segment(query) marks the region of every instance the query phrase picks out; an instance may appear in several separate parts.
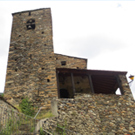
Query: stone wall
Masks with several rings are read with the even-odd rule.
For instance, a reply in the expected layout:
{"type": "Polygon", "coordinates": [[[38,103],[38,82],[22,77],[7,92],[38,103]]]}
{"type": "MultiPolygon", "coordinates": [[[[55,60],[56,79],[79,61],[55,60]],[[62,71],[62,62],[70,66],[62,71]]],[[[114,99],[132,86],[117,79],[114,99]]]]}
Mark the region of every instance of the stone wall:
{"type": "MultiPolygon", "coordinates": [[[[2,108],[6,108],[14,110],[17,110],[13,105],[9,103],[0,95],[0,107],[2,108]]],[[[0,112],[1,112],[1,111],[0,110],[0,112]]]]}
{"type": "MultiPolygon", "coordinates": [[[[54,99],[52,102],[57,104],[57,114],[58,116],[52,119],[47,119],[44,123],[44,129],[56,132],[57,127],[55,126],[58,124],[67,129],[71,131],[73,131],[69,133],[67,130],[67,134],[74,135],[76,134],[81,135],[98,135],[102,134],[107,135],[120,135],[135,134],[135,121],[134,117],[135,113],[135,102],[134,100],[125,76],[121,75],[119,77],[122,84],[122,88],[124,93],[123,95],[107,94],[76,94],[75,98],[73,99],[54,99]]],[[[56,108],[55,110],[55,115],[56,113],[56,108]]]]}
{"type": "Polygon", "coordinates": [[[56,63],[56,68],[66,68],[81,69],[87,69],[87,59],[75,57],[63,55],[61,54],[53,54],[55,55],[56,63]],[[63,66],[61,62],[62,62],[65,61],[66,62],[65,66],[63,63],[63,66]]]}
{"type": "Polygon", "coordinates": [[[4,95],[6,99],[10,102],[14,104],[12,101],[12,97],[18,104],[20,102],[22,98],[28,97],[29,99],[33,101],[34,105],[39,106],[44,106],[44,105],[49,107],[51,98],[56,97],[57,97],[57,93],[56,74],[54,58],[53,46],[52,33],[52,24],[51,13],[50,8],[44,8],[46,9],[41,9],[21,12],[15,13],[13,15],[13,20],[11,37],[9,53],[6,80],[4,95]]]}
{"type": "Polygon", "coordinates": [[[6,125],[9,120],[9,118],[11,118],[12,113],[16,112],[17,114],[18,110],[16,108],[9,103],[0,95],[0,134],[1,132],[1,131],[6,125]]]}
{"type": "MultiPolygon", "coordinates": [[[[77,95],[75,99],[63,99],[55,100],[55,103],[57,100],[58,104],[58,117],[50,120],[47,120],[47,122],[43,122],[49,124],[48,125],[48,128],[46,124],[44,126],[44,128],[50,130],[48,129],[52,128],[53,124],[56,125],[58,124],[67,129],[72,131],[71,135],[76,133],[80,133],[82,135],[93,135],[102,134],[109,135],[107,134],[116,135],[114,134],[122,135],[126,133],[131,133],[131,134],[135,133],[135,121],[134,117],[135,113],[135,102],[133,101],[127,102],[123,96],[113,95],[96,94],[90,95],[86,94],[82,95],[81,93],[81,96],[77,95]],[[47,123],[52,123],[50,124],[47,123]]],[[[55,126],[54,130],[54,132],[56,128],[55,126]]]]}

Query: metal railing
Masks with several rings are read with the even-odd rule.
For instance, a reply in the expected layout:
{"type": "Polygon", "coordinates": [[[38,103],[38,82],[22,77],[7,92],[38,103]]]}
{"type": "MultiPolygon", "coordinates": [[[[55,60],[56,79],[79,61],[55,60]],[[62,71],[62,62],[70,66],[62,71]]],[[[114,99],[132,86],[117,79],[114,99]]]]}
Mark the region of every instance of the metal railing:
{"type": "Polygon", "coordinates": [[[38,121],[38,120],[35,119],[31,117],[18,112],[18,111],[11,109],[10,109],[0,106],[0,135],[33,135],[37,133],[36,129],[38,121]]]}

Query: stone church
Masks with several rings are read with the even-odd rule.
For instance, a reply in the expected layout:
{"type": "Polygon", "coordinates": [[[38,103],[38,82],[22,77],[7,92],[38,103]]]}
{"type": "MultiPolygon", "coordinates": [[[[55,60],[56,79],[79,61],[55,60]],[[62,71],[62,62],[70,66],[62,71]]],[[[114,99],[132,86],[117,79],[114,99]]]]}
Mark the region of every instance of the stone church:
{"type": "Polygon", "coordinates": [[[34,105],[39,107],[43,106],[49,108],[51,104],[51,99],[56,98],[74,98],[77,93],[92,94],[109,94],[116,95],[116,91],[120,89],[121,95],[128,95],[132,101],[133,97],[128,84],[125,76],[127,72],[114,71],[87,70],[87,59],[83,58],[74,57],[60,54],[54,53],[53,46],[53,40],[52,23],[51,12],[50,8],[44,8],[40,9],[13,13],[13,19],[11,35],[9,54],[8,59],[8,63],[6,77],[6,81],[4,95],[7,101],[14,105],[20,102],[22,98],[28,97],[32,101],[34,105]]]}

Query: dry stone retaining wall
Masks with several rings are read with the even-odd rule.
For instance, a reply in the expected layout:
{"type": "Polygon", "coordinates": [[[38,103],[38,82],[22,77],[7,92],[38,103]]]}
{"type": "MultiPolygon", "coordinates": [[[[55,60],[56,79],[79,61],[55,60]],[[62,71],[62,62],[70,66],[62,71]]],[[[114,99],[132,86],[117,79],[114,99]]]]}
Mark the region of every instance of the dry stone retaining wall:
{"type": "Polygon", "coordinates": [[[113,135],[117,134],[120,135],[127,134],[135,134],[135,117],[134,119],[135,113],[135,102],[133,101],[127,102],[127,100],[122,96],[115,95],[109,94],[111,95],[97,94],[90,95],[88,94],[80,94],[76,95],[75,99],[58,99],[53,101],[58,103],[58,117],[56,117],[50,120],[48,118],[47,122],[43,122],[45,123],[49,123],[47,127],[44,123],[44,128],[49,130],[50,129],[51,131],[56,130],[56,126],[55,128],[54,125],[58,124],[67,129],[72,131],[71,135],[77,133],[81,134],[82,135],[93,135],[102,134],[109,135],[107,134],[113,135]]]}

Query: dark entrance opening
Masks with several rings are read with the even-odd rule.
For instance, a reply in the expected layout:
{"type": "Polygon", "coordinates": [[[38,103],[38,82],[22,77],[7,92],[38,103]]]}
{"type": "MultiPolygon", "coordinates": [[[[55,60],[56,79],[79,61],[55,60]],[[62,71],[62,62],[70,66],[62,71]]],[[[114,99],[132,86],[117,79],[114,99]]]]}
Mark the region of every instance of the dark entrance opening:
{"type": "Polygon", "coordinates": [[[59,86],[59,98],[73,98],[74,96],[72,84],[71,74],[67,73],[62,74],[64,73],[60,73],[58,74],[59,86]]]}
{"type": "Polygon", "coordinates": [[[69,93],[67,89],[60,89],[60,98],[69,98],[69,93]]]}

